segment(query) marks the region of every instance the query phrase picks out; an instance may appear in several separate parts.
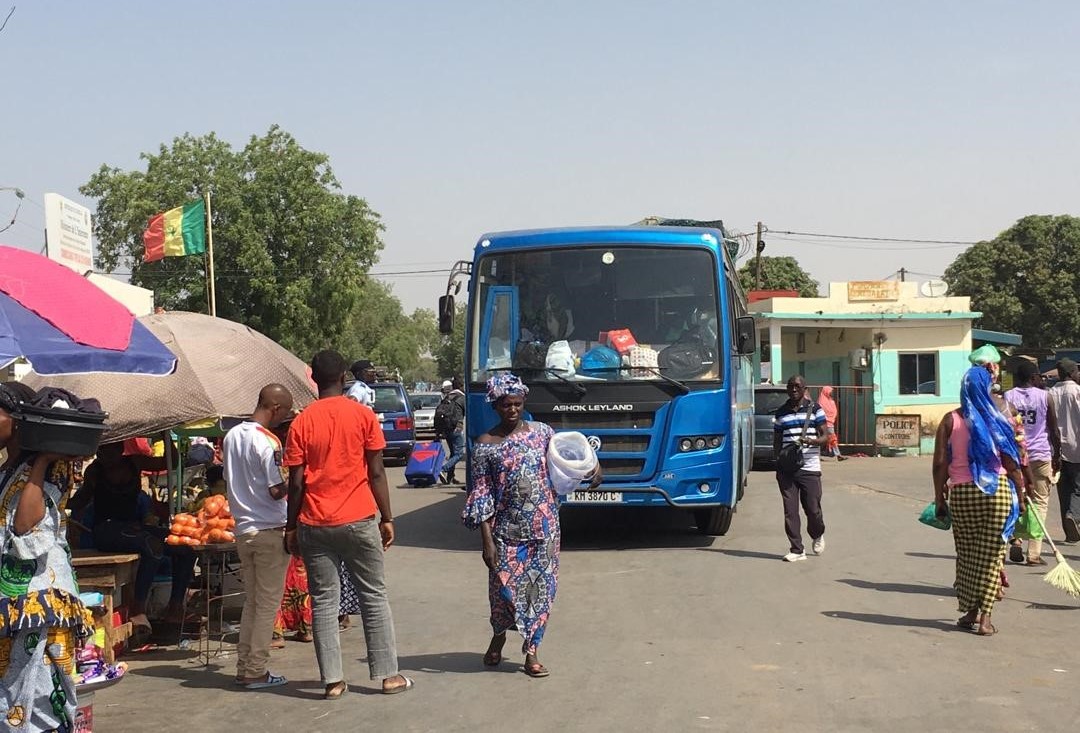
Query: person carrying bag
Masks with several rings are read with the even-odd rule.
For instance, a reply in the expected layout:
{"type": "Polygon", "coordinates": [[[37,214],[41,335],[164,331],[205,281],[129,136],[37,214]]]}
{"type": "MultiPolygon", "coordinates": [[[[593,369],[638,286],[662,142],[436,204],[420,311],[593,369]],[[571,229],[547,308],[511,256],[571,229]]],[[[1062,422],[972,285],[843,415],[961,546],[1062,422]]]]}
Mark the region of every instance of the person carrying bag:
{"type": "Polygon", "coordinates": [[[777,481],[782,496],[785,519],[785,530],[789,540],[789,552],[782,558],[787,562],[796,562],[806,559],[803,543],[799,510],[801,504],[807,516],[807,529],[812,541],[814,554],[821,555],[825,549],[824,532],[825,528],[821,504],[822,495],[820,449],[827,444],[831,433],[825,414],[819,406],[806,398],[807,391],[803,377],[796,375],[787,381],[788,401],[777,410],[774,417],[774,452],[777,458],[777,481]]]}

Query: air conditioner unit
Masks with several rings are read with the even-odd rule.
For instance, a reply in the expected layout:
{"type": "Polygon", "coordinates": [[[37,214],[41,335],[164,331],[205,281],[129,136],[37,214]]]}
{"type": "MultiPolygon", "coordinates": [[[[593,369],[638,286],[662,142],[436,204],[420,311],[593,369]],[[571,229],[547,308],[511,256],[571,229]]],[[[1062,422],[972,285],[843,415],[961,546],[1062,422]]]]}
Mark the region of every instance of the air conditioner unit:
{"type": "Polygon", "coordinates": [[[859,348],[849,351],[850,368],[858,370],[866,369],[868,366],[868,357],[866,349],[859,348]]]}

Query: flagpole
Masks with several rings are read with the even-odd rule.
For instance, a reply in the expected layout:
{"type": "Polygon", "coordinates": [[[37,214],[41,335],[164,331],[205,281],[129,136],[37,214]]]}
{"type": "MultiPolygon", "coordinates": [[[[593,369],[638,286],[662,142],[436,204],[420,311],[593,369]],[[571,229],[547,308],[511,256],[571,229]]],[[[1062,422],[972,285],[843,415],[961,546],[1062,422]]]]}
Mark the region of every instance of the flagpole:
{"type": "Polygon", "coordinates": [[[209,290],[209,313],[212,317],[216,317],[216,292],[214,272],[213,238],[212,229],[211,204],[209,190],[204,193],[205,200],[206,216],[207,220],[206,224],[207,236],[207,261],[206,268],[209,290]]]}

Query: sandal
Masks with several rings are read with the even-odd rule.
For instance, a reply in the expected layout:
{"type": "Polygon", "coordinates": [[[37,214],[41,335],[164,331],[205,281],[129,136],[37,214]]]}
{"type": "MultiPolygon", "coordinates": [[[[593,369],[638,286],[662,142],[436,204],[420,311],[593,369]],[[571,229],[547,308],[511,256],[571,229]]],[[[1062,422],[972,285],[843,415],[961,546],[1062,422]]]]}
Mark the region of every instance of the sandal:
{"type": "Polygon", "coordinates": [[[992,624],[990,624],[990,631],[984,631],[980,629],[976,631],[976,635],[985,636],[989,636],[993,635],[997,633],[996,627],[992,624]]]}
{"type": "Polygon", "coordinates": [[[270,644],[270,649],[282,649],[286,646],[284,638],[281,636],[274,636],[270,644]]]}
{"type": "Polygon", "coordinates": [[[149,623],[141,624],[133,624],[132,630],[128,642],[130,648],[137,648],[146,645],[153,633],[152,627],[149,623]]]}
{"type": "Polygon", "coordinates": [[[956,625],[959,628],[970,631],[976,631],[978,627],[977,621],[966,621],[962,618],[957,620],[956,625]]]}
{"type": "Polygon", "coordinates": [[[344,681],[340,681],[326,686],[324,694],[324,699],[329,700],[334,700],[339,699],[348,689],[348,684],[344,681]]]}
{"type": "Polygon", "coordinates": [[[298,632],[291,638],[295,641],[305,643],[313,643],[313,635],[309,632],[298,632]]]}
{"type": "Polygon", "coordinates": [[[539,662],[535,662],[531,663],[528,663],[523,666],[523,671],[529,676],[535,678],[543,678],[550,675],[550,671],[539,662]]]}
{"type": "Polygon", "coordinates": [[[503,658],[501,652],[497,651],[489,651],[483,655],[483,664],[487,667],[498,667],[503,658]]]}
{"type": "Polygon", "coordinates": [[[493,635],[491,642],[488,649],[483,657],[483,664],[487,667],[497,667],[501,662],[503,658],[502,651],[506,641],[505,632],[501,634],[493,635]]]}
{"type": "Polygon", "coordinates": [[[404,684],[389,688],[382,688],[382,694],[388,695],[399,694],[413,688],[415,684],[413,680],[407,676],[403,675],[398,675],[404,680],[404,684]]]}

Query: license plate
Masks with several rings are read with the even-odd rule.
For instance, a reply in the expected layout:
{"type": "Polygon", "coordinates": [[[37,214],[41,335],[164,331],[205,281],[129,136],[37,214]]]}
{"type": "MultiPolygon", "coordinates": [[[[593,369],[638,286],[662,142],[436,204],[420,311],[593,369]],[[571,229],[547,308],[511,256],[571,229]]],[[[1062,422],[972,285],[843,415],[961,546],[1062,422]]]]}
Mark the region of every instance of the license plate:
{"type": "Polygon", "coordinates": [[[623,492],[603,491],[575,491],[567,495],[567,501],[577,503],[599,503],[603,504],[616,503],[622,503],[623,499],[623,492]]]}

